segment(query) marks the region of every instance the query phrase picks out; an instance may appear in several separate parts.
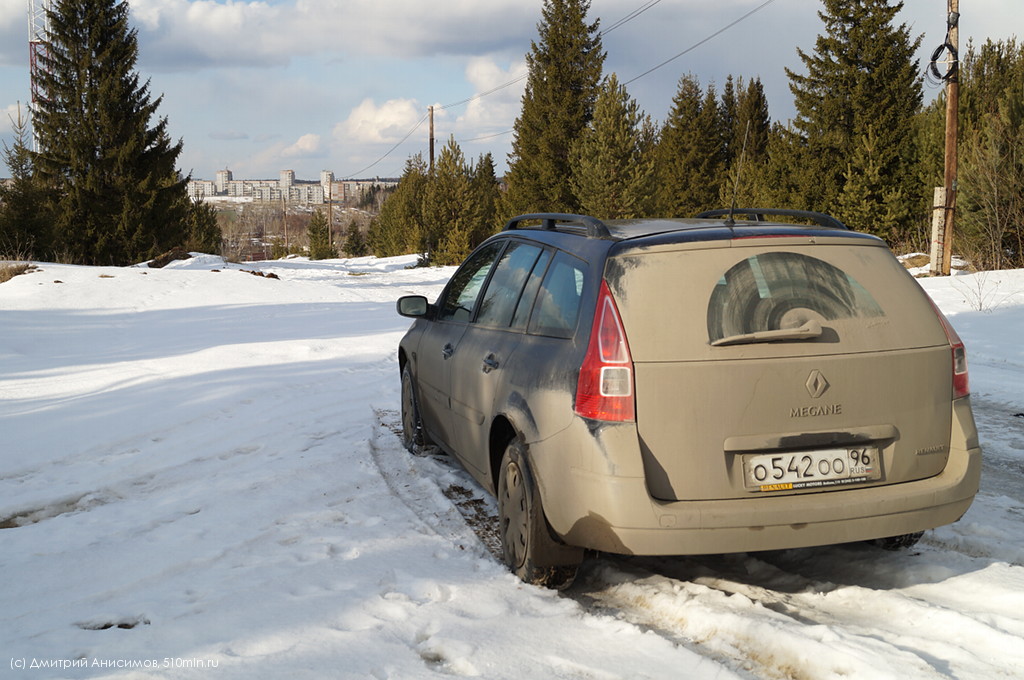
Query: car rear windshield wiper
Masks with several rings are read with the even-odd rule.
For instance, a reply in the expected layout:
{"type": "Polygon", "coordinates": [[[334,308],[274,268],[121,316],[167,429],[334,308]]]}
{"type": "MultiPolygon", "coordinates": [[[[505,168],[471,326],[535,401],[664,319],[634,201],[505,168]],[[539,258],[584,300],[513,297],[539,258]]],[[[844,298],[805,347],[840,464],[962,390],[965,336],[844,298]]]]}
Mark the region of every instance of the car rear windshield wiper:
{"type": "Polygon", "coordinates": [[[822,335],[822,327],[818,321],[811,318],[798,328],[772,330],[728,336],[711,342],[711,346],[721,346],[781,341],[799,341],[816,339],[822,335]]]}

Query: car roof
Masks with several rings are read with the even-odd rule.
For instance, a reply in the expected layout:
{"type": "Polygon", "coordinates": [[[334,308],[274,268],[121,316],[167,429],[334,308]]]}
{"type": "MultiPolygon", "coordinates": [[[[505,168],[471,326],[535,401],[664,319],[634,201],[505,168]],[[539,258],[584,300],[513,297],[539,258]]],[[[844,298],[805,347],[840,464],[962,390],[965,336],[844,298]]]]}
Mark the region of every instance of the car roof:
{"type": "Polygon", "coordinates": [[[568,234],[615,242],[641,240],[645,243],[710,241],[765,236],[844,236],[855,239],[880,240],[874,236],[849,230],[842,222],[828,215],[806,211],[782,209],[738,209],[709,211],[692,218],[655,218],[608,220],[603,221],[591,216],[562,213],[537,213],[521,215],[509,221],[503,231],[540,231],[568,234]],[[808,224],[765,220],[766,215],[776,215],[814,223],[808,224]]]}

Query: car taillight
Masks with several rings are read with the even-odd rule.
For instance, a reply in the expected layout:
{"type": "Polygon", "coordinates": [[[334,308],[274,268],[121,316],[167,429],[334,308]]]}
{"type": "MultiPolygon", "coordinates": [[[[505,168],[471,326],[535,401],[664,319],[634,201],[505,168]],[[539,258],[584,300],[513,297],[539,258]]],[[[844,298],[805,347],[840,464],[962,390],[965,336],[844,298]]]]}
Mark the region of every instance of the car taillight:
{"type": "Polygon", "coordinates": [[[953,327],[945,316],[932,300],[932,305],[937,315],[951,347],[952,357],[953,383],[953,398],[957,399],[969,395],[968,367],[965,346],[953,327]]]}
{"type": "Polygon", "coordinates": [[[633,366],[625,334],[617,308],[606,282],[602,282],[592,326],[588,348],[580,369],[575,402],[575,413],[585,418],[610,421],[635,421],[635,402],[633,392],[633,366]]]}

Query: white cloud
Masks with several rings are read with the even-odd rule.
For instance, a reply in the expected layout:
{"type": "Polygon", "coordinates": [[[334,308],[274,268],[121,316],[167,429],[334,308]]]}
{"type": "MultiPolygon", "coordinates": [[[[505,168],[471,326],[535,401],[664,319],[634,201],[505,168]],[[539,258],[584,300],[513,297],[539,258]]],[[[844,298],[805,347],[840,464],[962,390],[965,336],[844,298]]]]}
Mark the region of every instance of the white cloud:
{"type": "Polygon", "coordinates": [[[473,87],[474,97],[479,97],[467,103],[465,112],[457,119],[461,129],[483,134],[495,131],[499,127],[505,130],[518,114],[526,81],[527,67],[525,61],[520,60],[507,69],[503,69],[491,59],[482,57],[471,59],[466,68],[466,77],[473,87]]]}
{"type": "Polygon", "coordinates": [[[0,110],[0,134],[8,134],[14,132],[14,122],[19,120],[19,115],[22,121],[27,121],[28,113],[25,103],[13,103],[0,110]]]}
{"type": "Polygon", "coordinates": [[[157,69],[184,70],[230,65],[262,67],[286,63],[293,58],[314,55],[342,55],[406,57],[479,54],[504,47],[522,53],[524,41],[534,32],[537,8],[517,0],[450,0],[441,7],[418,0],[300,0],[278,3],[250,1],[217,2],[213,0],[131,0],[132,17],[140,29],[143,57],[157,69]],[[501,31],[480,29],[500,25],[501,31]]]}
{"type": "Polygon", "coordinates": [[[304,134],[296,142],[281,151],[281,156],[287,158],[311,158],[322,157],[326,155],[326,151],[321,146],[321,139],[320,135],[314,134],[304,134]]]}
{"type": "Polygon", "coordinates": [[[334,127],[334,136],[337,141],[344,143],[397,143],[407,135],[426,114],[426,110],[414,100],[406,99],[392,99],[379,106],[371,99],[365,99],[354,108],[348,118],[334,127]]]}

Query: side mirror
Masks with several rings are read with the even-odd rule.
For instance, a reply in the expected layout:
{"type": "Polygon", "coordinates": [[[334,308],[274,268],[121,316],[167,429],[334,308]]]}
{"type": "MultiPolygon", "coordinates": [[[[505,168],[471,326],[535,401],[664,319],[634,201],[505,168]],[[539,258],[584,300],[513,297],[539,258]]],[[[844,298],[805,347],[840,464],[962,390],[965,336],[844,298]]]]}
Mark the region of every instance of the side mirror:
{"type": "Polygon", "coordinates": [[[426,316],[429,308],[429,303],[426,297],[419,295],[401,296],[397,301],[397,313],[402,316],[417,318],[426,316]]]}

